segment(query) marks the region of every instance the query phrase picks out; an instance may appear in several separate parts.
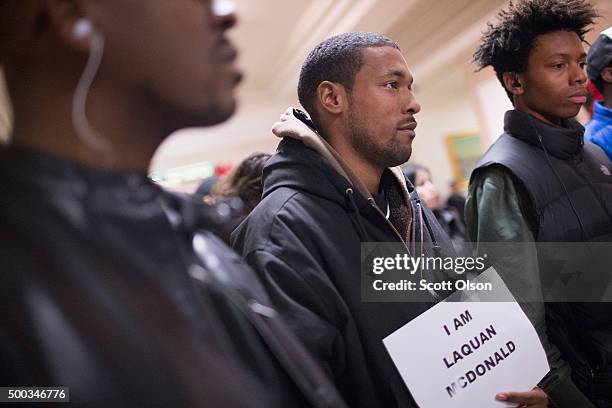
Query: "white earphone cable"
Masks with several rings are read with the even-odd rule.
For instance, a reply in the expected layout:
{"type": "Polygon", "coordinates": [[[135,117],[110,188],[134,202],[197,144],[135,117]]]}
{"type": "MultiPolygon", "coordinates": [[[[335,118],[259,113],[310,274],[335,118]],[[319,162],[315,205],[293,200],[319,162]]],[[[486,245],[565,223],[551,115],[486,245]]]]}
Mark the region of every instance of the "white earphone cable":
{"type": "Polygon", "coordinates": [[[87,99],[91,86],[100,66],[103,57],[105,40],[103,34],[93,30],[88,60],[74,92],[72,108],[72,120],[73,126],[79,138],[86,144],[98,152],[104,154],[106,161],[111,161],[112,145],[99,134],[91,125],[87,117],[86,110],[87,99]]]}

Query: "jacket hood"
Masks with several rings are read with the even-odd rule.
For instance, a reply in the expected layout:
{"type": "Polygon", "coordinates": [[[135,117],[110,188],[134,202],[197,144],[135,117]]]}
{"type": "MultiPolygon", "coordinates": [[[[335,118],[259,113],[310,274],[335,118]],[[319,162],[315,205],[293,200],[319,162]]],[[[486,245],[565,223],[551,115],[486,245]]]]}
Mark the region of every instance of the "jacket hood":
{"type": "MultiPolygon", "coordinates": [[[[276,136],[282,139],[277,148],[277,152],[267,163],[263,171],[264,197],[280,187],[289,187],[325,198],[338,203],[348,208],[349,204],[346,197],[347,189],[354,193],[355,201],[359,208],[370,207],[374,199],[365,186],[328,142],[317,133],[309,119],[302,111],[290,107],[283,114],[278,122],[274,124],[272,131],[276,136]]],[[[409,204],[410,194],[413,188],[406,180],[399,166],[386,169],[395,179],[403,194],[406,204],[409,204]]]]}

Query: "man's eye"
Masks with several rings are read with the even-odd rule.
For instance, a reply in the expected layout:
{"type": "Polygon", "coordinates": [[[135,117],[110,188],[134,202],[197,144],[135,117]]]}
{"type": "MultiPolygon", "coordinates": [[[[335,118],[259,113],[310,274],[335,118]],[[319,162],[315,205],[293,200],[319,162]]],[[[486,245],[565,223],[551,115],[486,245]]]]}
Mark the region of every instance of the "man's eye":
{"type": "Polygon", "coordinates": [[[555,64],[554,63],[553,68],[558,69],[564,69],[566,65],[565,63],[557,63],[559,64],[555,64]]]}
{"type": "Polygon", "coordinates": [[[586,62],[582,61],[584,62],[580,62],[579,64],[581,68],[582,69],[584,70],[586,66],[586,62]]]}
{"type": "Polygon", "coordinates": [[[394,81],[392,82],[388,82],[390,83],[385,84],[385,88],[386,87],[390,89],[398,89],[398,83],[394,81]]]}

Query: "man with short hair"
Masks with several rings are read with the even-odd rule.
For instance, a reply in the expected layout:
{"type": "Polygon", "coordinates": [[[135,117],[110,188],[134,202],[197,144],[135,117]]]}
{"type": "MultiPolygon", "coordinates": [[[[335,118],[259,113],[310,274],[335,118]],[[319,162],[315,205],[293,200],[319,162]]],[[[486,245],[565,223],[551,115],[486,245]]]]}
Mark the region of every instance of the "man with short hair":
{"type": "Polygon", "coordinates": [[[518,297],[523,299],[522,306],[538,332],[548,356],[551,372],[540,384],[555,407],[592,407],[586,396],[599,406],[611,406],[609,377],[612,371],[609,334],[612,329],[609,304],[583,304],[549,303],[545,308],[537,299],[542,296],[540,281],[542,276],[558,275],[557,263],[545,263],[534,243],[607,241],[612,233],[612,164],[597,146],[583,140],[584,129],[574,118],[586,100],[585,54],[583,47],[584,36],[596,16],[594,8],[584,0],[521,0],[511,4],[498,15],[499,22],[490,24],[474,57],[479,68],[492,67],[514,106],[505,116],[504,132],[477,164],[471,177],[466,210],[466,219],[470,238],[479,244],[508,242],[506,253],[489,258],[518,297]],[[519,256],[510,249],[519,244],[522,250],[519,256]]]}
{"type": "Polygon", "coordinates": [[[604,99],[601,101],[596,101],[594,105],[594,113],[592,119],[585,127],[585,138],[603,149],[612,161],[612,26],[601,33],[597,40],[592,45],[587,56],[587,74],[590,80],[601,93],[604,99]]]}
{"type": "MultiPolygon", "coordinates": [[[[326,369],[351,407],[417,407],[383,345],[384,338],[429,308],[436,299],[435,293],[419,303],[367,303],[361,301],[360,242],[401,242],[411,254],[429,254],[433,245],[452,252],[452,246],[430,211],[422,205],[412,186],[408,184],[399,166],[410,158],[420,106],[412,91],[413,77],[397,44],[387,37],[373,33],[346,33],[325,40],[310,53],[303,64],[298,85],[298,97],[312,119],[296,109],[289,109],[273,130],[282,140],[275,155],[266,163],[263,175],[264,192],[262,201],[232,235],[232,244],[260,274],[275,303],[296,334],[326,369]]],[[[427,347],[423,343],[410,347],[427,347]]]]}
{"type": "Polygon", "coordinates": [[[226,120],[235,110],[234,88],[241,76],[234,66],[236,53],[224,33],[236,23],[233,13],[220,13],[210,1],[168,0],[5,0],[0,3],[0,62],[3,66],[14,111],[14,128],[11,144],[0,149],[0,266],[0,385],[5,386],[69,386],[70,405],[94,407],[344,407],[334,388],[277,316],[258,280],[240,258],[206,230],[210,208],[172,196],[148,180],[147,171],[154,151],[170,132],[188,126],[210,126],[226,120]]]}

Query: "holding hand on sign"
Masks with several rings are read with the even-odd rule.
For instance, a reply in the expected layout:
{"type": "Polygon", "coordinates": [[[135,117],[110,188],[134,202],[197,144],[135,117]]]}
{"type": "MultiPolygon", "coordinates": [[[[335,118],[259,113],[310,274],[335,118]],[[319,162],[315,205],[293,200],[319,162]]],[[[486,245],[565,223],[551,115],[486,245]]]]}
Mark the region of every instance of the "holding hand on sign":
{"type": "Polygon", "coordinates": [[[547,394],[540,388],[537,387],[532,390],[527,392],[508,392],[497,394],[495,399],[502,401],[518,403],[519,408],[527,407],[532,408],[546,408],[550,406],[547,394]]]}

